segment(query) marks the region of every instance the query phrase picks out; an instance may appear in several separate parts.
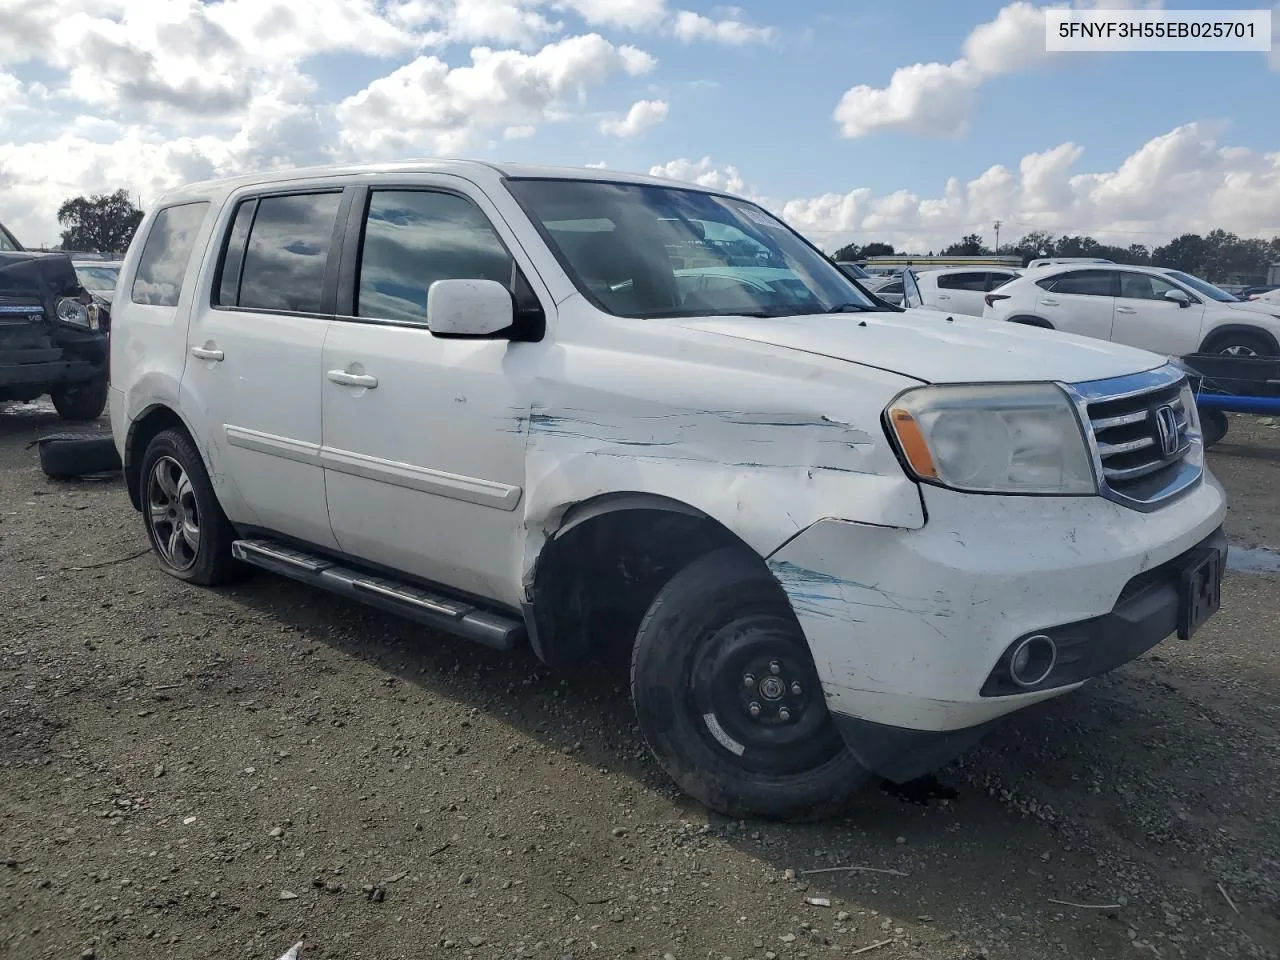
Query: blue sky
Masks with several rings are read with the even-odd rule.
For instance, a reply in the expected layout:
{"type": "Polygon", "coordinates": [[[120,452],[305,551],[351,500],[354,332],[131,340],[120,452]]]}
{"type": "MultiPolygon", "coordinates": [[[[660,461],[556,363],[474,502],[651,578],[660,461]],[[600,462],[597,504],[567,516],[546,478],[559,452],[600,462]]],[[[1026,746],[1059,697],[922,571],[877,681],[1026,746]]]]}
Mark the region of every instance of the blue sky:
{"type": "MultiPolygon", "coordinates": [[[[823,245],[881,235],[901,245],[929,246],[1000,216],[1014,235],[1034,227],[1158,243],[1173,233],[1219,225],[1254,235],[1280,232],[1280,63],[1267,53],[1158,53],[1044,54],[1041,8],[1029,2],[742,0],[732,7],[682,0],[168,0],[49,0],[24,11],[0,39],[0,178],[9,200],[0,217],[35,243],[57,239],[52,212],[68,192],[128,187],[146,200],[181,180],[283,163],[446,154],[651,171],[725,187],[764,200],[823,245]],[[492,50],[490,64],[470,71],[476,46],[492,50]],[[619,123],[638,101],[644,105],[635,125],[619,123]]],[[[1194,7],[1230,9],[1234,4],[1199,0],[1194,7]]]]}

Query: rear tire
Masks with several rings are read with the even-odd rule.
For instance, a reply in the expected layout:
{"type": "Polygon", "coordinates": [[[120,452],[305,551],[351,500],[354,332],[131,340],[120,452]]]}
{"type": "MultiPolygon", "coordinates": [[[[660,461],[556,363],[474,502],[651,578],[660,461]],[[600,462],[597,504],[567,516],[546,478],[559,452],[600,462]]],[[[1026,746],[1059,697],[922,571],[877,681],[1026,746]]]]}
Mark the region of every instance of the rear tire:
{"type": "Polygon", "coordinates": [[[806,641],[783,591],[758,559],[728,547],[702,556],[674,575],[657,594],[638,630],[631,671],[633,701],[644,738],[662,767],[685,792],[724,815],[800,821],[821,819],[845,809],[851,796],[870,776],[846,747],[829,714],[806,641]]]}
{"type": "Polygon", "coordinates": [[[78,422],[95,420],[102,416],[108,402],[108,384],[105,378],[78,384],[67,385],[53,388],[50,393],[53,404],[61,419],[78,422]]]}
{"type": "Polygon", "coordinates": [[[210,587],[243,576],[244,567],[231,556],[231,545],[237,535],[220,507],[201,457],[186,432],[171,428],[160,432],[149,443],[141,463],[139,498],[149,542],[162,570],[178,579],[210,587]]]}

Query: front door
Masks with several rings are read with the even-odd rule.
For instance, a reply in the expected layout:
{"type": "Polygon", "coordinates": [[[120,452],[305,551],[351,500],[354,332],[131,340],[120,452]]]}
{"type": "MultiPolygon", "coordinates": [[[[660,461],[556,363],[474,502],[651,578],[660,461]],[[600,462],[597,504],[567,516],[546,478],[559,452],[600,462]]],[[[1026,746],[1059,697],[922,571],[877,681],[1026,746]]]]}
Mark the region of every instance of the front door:
{"type": "Polygon", "coordinates": [[[1120,276],[1120,292],[1116,301],[1113,340],[1118,343],[1150,350],[1161,354],[1180,356],[1195,352],[1198,347],[1205,305],[1197,298],[1186,307],[1165,297],[1169,291],[1186,291],[1164,278],[1150,273],[1135,271],[1121,271],[1120,276]]]}
{"type": "Polygon", "coordinates": [[[211,471],[234,485],[239,496],[225,499],[248,509],[230,519],[331,549],[338,547],[328,522],[323,473],[320,466],[322,350],[329,323],[336,266],[329,263],[342,197],[341,188],[320,191],[239,199],[234,212],[211,299],[196,307],[188,332],[188,358],[182,382],[182,406],[211,449],[211,471]]]}
{"type": "Polygon", "coordinates": [[[330,328],[323,351],[323,460],[330,520],[342,550],[347,554],[458,590],[519,605],[526,429],[533,379],[548,349],[542,308],[526,278],[532,274],[513,258],[514,240],[485,197],[452,177],[413,186],[371,188],[351,214],[360,219],[358,256],[351,256],[350,296],[330,328]],[[493,279],[512,289],[525,341],[505,337],[441,339],[426,327],[427,290],[434,281],[452,278],[493,279]]]}

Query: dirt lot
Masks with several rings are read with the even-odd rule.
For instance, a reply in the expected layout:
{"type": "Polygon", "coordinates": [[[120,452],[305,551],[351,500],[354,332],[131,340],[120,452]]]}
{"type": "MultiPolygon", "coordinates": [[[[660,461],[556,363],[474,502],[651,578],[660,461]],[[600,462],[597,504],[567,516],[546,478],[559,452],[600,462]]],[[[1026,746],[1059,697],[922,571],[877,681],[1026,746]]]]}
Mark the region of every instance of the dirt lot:
{"type": "MultiPolygon", "coordinates": [[[[1280,577],[1231,572],[1221,614],[1188,644],[1168,640],[1147,657],[1074,694],[1015,716],[928,789],[901,796],[872,787],[845,820],[803,827],[725,821],[675,794],[645,752],[625,695],[624,675],[604,666],[553,676],[527,654],[512,658],[445,638],[264,574],[226,591],[189,589],[157,572],[120,482],[51,483],[39,471],[31,439],[64,427],[37,406],[0,411],[0,957],[23,958],[275,958],[301,939],[303,958],[545,957],[764,958],[923,958],[1280,957],[1280,577]],[[864,871],[803,873],[843,865],[864,871]]],[[[1233,495],[1229,528],[1234,544],[1280,547],[1280,429],[1238,417],[1211,461],[1233,495]]]]}

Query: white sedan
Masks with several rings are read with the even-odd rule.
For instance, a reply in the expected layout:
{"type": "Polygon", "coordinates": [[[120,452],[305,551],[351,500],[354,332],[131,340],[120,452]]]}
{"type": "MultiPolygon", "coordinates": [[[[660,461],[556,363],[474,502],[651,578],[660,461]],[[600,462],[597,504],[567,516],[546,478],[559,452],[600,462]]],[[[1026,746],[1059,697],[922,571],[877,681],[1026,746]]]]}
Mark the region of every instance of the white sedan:
{"type": "Polygon", "coordinates": [[[1259,301],[1243,302],[1203,280],[1177,270],[1153,267],[1081,265],[1052,267],[1035,270],[986,295],[983,317],[1054,329],[1176,356],[1204,352],[1243,356],[1280,356],[1280,304],[1259,301]]]}

